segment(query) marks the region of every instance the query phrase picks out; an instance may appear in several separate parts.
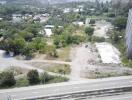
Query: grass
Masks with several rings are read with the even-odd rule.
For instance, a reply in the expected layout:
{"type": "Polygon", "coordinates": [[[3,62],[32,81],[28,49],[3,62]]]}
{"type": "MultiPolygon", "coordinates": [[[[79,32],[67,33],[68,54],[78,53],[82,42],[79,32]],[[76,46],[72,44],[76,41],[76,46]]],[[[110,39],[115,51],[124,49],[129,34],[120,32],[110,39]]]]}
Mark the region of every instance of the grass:
{"type": "Polygon", "coordinates": [[[61,48],[57,50],[58,56],[58,58],[56,59],[63,61],[70,61],[70,53],[71,47],[70,46],[66,46],[68,47],[61,48]]]}
{"type": "Polygon", "coordinates": [[[60,65],[56,66],[47,68],[46,72],[47,71],[57,73],[62,74],[66,75],[64,74],[70,74],[71,72],[70,65],[60,65]]]}
{"type": "MultiPolygon", "coordinates": [[[[55,76],[47,74],[45,75],[47,76],[42,77],[41,75],[40,78],[40,83],[36,85],[43,84],[49,84],[54,83],[67,82],[69,79],[66,77],[59,76],[55,76]],[[42,82],[43,78],[46,78],[45,82],[42,82]]],[[[9,88],[22,87],[30,86],[29,81],[28,81],[26,76],[23,77],[16,80],[16,84],[12,87],[9,87],[9,88]]],[[[8,87],[7,86],[7,88],[8,88],[8,87]]]]}
{"type": "Polygon", "coordinates": [[[65,77],[59,76],[52,76],[50,80],[46,82],[46,84],[57,83],[63,82],[67,82],[69,79],[65,77]]]}
{"type": "Polygon", "coordinates": [[[70,74],[71,70],[70,65],[64,64],[48,63],[39,63],[36,62],[32,63],[28,63],[31,65],[37,68],[43,69],[43,70],[56,73],[61,74],[70,74]]]}
{"type": "Polygon", "coordinates": [[[24,78],[20,78],[16,80],[15,88],[16,87],[22,87],[29,86],[29,83],[26,77],[22,77],[24,78]]]}

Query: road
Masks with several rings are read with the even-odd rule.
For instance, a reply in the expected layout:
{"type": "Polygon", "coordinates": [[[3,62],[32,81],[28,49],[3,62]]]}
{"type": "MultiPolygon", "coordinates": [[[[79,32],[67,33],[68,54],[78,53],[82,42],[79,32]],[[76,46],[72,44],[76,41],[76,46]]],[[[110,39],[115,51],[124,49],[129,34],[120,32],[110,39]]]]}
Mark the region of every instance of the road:
{"type": "Polygon", "coordinates": [[[95,98],[89,99],[83,99],[86,100],[132,100],[132,92],[130,92],[130,93],[118,95],[114,96],[102,97],[95,98]]]}
{"type": "MultiPolygon", "coordinates": [[[[23,100],[32,99],[40,97],[50,97],[59,95],[66,95],[76,93],[80,93],[78,94],[85,92],[95,91],[104,90],[112,89],[112,90],[124,87],[132,87],[132,76],[128,76],[124,77],[114,78],[109,78],[93,80],[73,82],[64,83],[52,84],[48,85],[44,85],[28,87],[19,88],[3,90],[0,90],[0,100],[7,100],[7,97],[11,97],[12,99],[13,100],[23,100]]],[[[129,99],[123,99],[126,100],[131,100],[129,99]]],[[[108,100],[109,100],[109,99],[109,97],[108,98],[106,100],[108,100]]],[[[113,100],[115,99],[111,99],[110,100],[113,100]]],[[[103,100],[105,100],[106,99],[102,99],[103,100]]],[[[130,99],[132,100],[132,98],[130,99]]],[[[95,98],[94,100],[96,100],[95,98]]]]}

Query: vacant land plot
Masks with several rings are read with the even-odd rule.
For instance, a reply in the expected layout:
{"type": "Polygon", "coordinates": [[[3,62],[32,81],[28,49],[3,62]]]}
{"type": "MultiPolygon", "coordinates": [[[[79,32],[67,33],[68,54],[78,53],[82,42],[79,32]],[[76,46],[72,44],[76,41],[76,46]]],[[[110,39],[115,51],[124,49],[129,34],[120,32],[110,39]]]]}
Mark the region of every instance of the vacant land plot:
{"type": "Polygon", "coordinates": [[[83,77],[90,79],[103,78],[108,77],[112,77],[123,76],[132,75],[132,69],[130,68],[122,67],[119,65],[106,64],[104,65],[89,65],[86,67],[87,68],[83,70],[83,77]]]}
{"type": "Polygon", "coordinates": [[[37,68],[43,69],[44,70],[50,72],[61,74],[65,74],[63,75],[67,74],[70,74],[71,70],[70,65],[64,64],[48,63],[44,63],[42,62],[36,63],[38,62],[31,62],[33,63],[28,63],[31,65],[37,68]]]}
{"type": "Polygon", "coordinates": [[[98,50],[101,57],[102,63],[113,63],[111,64],[115,63],[113,64],[119,64],[121,62],[120,59],[120,51],[119,53],[118,49],[115,48],[112,44],[105,42],[103,43],[96,43],[96,46],[98,50]]]}

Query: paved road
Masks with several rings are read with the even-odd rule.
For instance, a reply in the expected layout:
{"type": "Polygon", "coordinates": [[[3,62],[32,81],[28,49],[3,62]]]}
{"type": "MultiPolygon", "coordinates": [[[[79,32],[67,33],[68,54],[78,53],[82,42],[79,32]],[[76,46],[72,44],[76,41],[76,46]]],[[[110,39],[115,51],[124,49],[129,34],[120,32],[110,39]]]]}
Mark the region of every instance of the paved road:
{"type": "Polygon", "coordinates": [[[83,99],[86,100],[132,100],[132,92],[128,93],[127,93],[119,95],[111,96],[105,97],[101,97],[89,99],[83,99]]]}
{"type": "MultiPolygon", "coordinates": [[[[7,97],[11,97],[12,99],[13,100],[24,100],[30,98],[34,98],[38,97],[49,96],[60,95],[73,93],[80,92],[88,91],[92,91],[107,89],[115,88],[126,87],[132,87],[132,76],[130,76],[128,77],[112,78],[104,79],[89,81],[74,82],[54,84],[49,85],[45,85],[30,87],[20,88],[4,90],[0,90],[0,100],[7,100],[7,97]]],[[[125,100],[127,100],[126,98],[125,100]]]]}

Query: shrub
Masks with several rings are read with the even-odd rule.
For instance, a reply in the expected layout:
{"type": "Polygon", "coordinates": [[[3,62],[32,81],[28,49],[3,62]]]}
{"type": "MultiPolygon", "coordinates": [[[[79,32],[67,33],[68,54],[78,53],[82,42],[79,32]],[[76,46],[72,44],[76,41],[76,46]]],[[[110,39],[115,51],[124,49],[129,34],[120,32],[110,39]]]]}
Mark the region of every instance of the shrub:
{"type": "Polygon", "coordinates": [[[0,73],[0,87],[10,87],[14,85],[15,85],[16,81],[14,77],[14,74],[11,72],[4,72],[0,73]]]}
{"type": "Polygon", "coordinates": [[[41,78],[41,83],[46,84],[52,83],[65,82],[69,80],[68,78],[60,76],[56,76],[50,75],[49,74],[45,72],[45,73],[42,74],[40,80],[41,78]]]}
{"type": "Polygon", "coordinates": [[[29,84],[28,80],[24,77],[24,78],[17,79],[16,81],[16,85],[14,86],[18,87],[29,86],[29,84]]]}
{"type": "Polygon", "coordinates": [[[85,28],[85,33],[90,36],[92,36],[94,31],[94,28],[88,27],[85,28]]]}
{"type": "Polygon", "coordinates": [[[40,82],[39,75],[37,70],[32,70],[27,73],[27,78],[29,82],[29,84],[34,85],[34,84],[38,84],[40,82]]]}
{"type": "Polygon", "coordinates": [[[50,83],[54,83],[65,82],[69,80],[68,78],[60,76],[54,76],[47,82],[50,83]]]}
{"type": "Polygon", "coordinates": [[[44,83],[42,84],[46,83],[54,77],[50,75],[46,72],[42,74],[41,73],[40,80],[41,78],[41,83],[44,83]]]}

